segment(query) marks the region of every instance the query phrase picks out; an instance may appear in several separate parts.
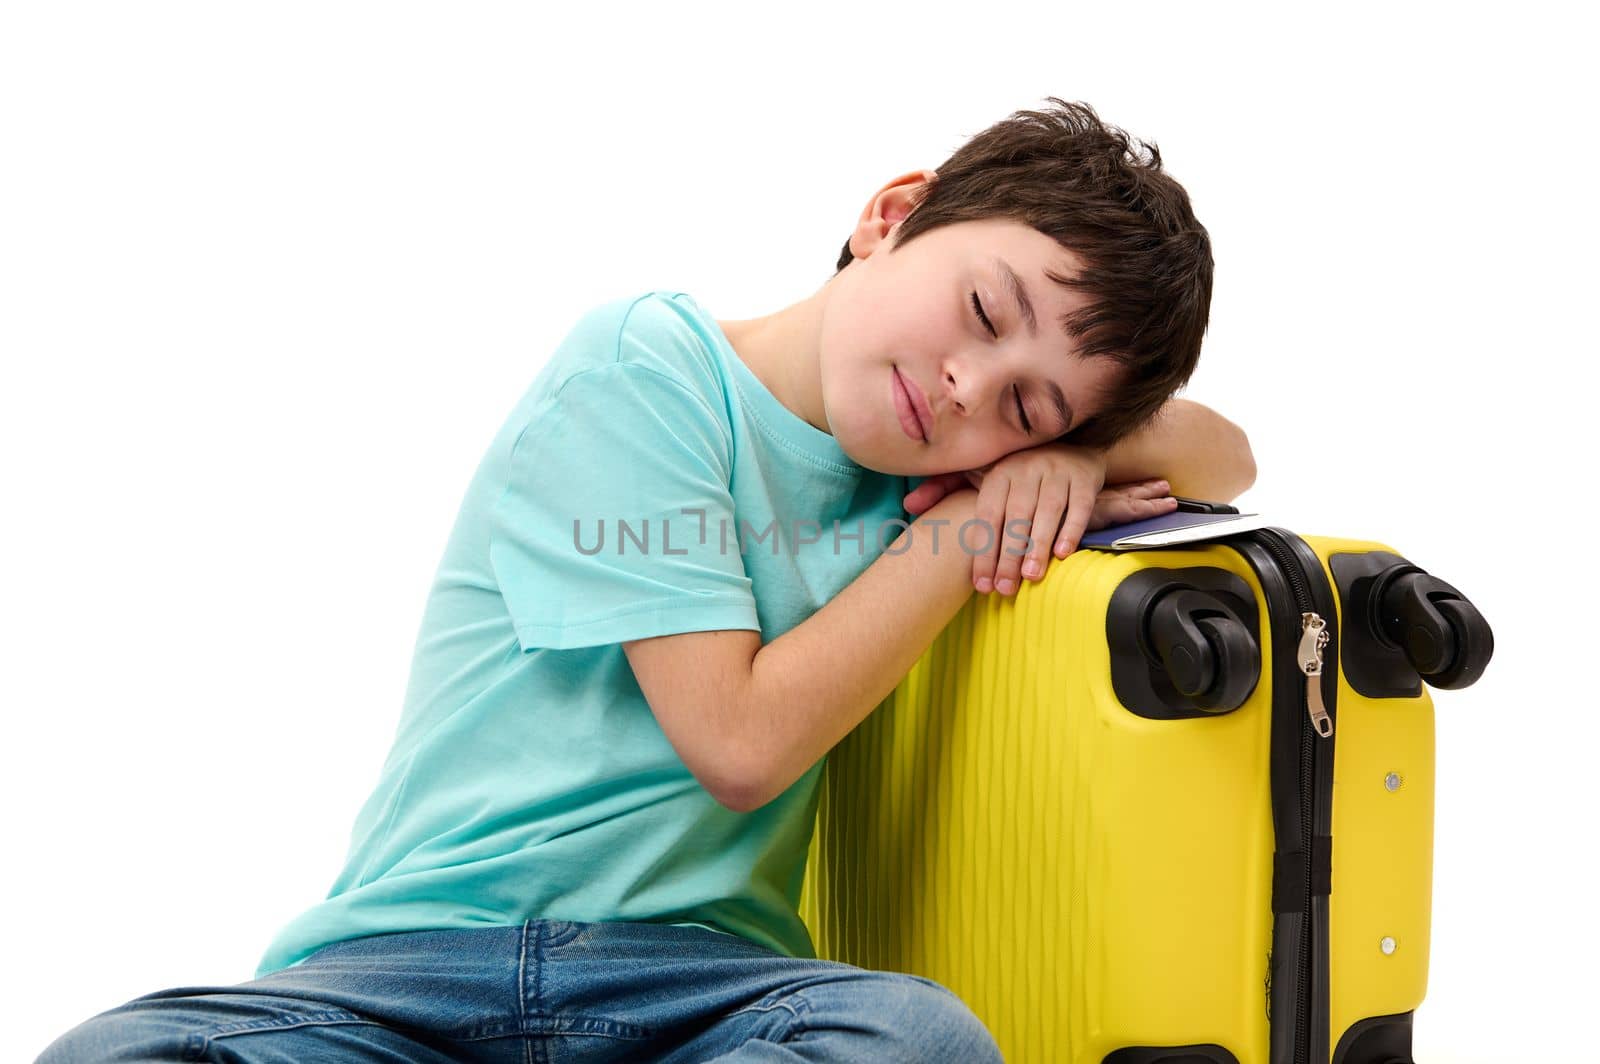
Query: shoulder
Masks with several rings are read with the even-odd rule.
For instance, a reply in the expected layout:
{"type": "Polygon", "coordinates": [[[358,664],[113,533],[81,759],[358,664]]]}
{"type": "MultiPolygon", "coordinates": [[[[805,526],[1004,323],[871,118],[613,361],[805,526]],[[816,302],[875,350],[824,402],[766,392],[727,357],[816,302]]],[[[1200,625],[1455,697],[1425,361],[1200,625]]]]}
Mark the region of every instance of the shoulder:
{"type": "Polygon", "coordinates": [[[701,398],[712,410],[727,409],[726,380],[718,347],[718,326],[688,294],[667,289],[656,289],[605,302],[583,313],[551,362],[551,392],[557,392],[582,374],[594,379],[612,376],[662,378],[701,398]]]}
{"type": "Polygon", "coordinates": [[[717,325],[687,294],[668,290],[653,290],[631,301],[619,328],[616,360],[670,376],[709,399],[714,395],[720,396],[724,383],[721,358],[718,350],[717,325]]]}
{"type": "Polygon", "coordinates": [[[601,304],[582,314],[542,374],[532,403],[523,411],[514,449],[563,447],[595,449],[595,440],[606,440],[632,456],[648,451],[664,456],[690,451],[719,468],[729,467],[735,441],[720,354],[711,346],[717,341],[704,335],[704,312],[697,307],[685,308],[669,292],[657,290],[601,304]]]}

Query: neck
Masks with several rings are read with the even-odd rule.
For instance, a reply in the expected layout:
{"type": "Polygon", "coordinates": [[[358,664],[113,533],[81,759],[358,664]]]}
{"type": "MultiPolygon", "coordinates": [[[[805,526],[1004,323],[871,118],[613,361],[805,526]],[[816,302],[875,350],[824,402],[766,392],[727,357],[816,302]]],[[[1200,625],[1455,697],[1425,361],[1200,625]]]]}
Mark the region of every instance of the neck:
{"type": "Polygon", "coordinates": [[[822,315],[827,301],[828,289],[826,284],[810,297],[774,313],[758,318],[717,322],[737,355],[782,405],[819,430],[829,432],[822,401],[820,362],[820,339],[822,315]]]}

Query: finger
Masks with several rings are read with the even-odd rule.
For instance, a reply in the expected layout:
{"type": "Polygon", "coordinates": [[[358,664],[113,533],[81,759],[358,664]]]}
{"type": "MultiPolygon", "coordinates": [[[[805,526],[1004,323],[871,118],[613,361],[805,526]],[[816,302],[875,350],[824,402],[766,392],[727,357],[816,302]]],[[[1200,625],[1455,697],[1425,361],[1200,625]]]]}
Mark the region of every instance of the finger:
{"type": "Polygon", "coordinates": [[[1169,495],[1170,485],[1166,480],[1156,479],[1133,485],[1130,489],[1129,494],[1139,497],[1157,497],[1169,495]]]}
{"type": "Polygon", "coordinates": [[[1089,528],[1096,528],[1128,523],[1149,518],[1177,510],[1177,500],[1170,497],[1155,499],[1124,499],[1111,502],[1107,504],[1104,523],[1100,524],[1095,523],[1102,515],[1097,513],[1090,523],[1089,528]]]}
{"type": "MultiPolygon", "coordinates": [[[[1125,522],[1127,518],[1129,497],[1126,487],[1103,489],[1098,495],[1085,530],[1097,530],[1125,522]]],[[[1057,553],[1062,555],[1064,544],[1058,543],[1057,553]]]]}
{"type": "Polygon", "coordinates": [[[1118,495],[1125,498],[1143,498],[1166,496],[1171,488],[1165,480],[1148,480],[1122,485],[1118,485],[1112,490],[1118,495]]]}
{"type": "Polygon", "coordinates": [[[1021,567],[1029,545],[1024,541],[1037,538],[1034,532],[1040,487],[1038,480],[1026,481],[1013,481],[1008,499],[1004,523],[996,530],[999,538],[995,546],[998,562],[996,567],[995,588],[1003,594],[1014,594],[1021,587],[1021,567]]]}
{"type": "Polygon", "coordinates": [[[970,530],[970,542],[976,546],[989,539],[988,549],[973,552],[972,577],[975,588],[983,594],[994,590],[1000,537],[1011,487],[1008,477],[1002,473],[992,473],[984,478],[983,484],[978,490],[978,499],[974,516],[979,523],[970,530]]]}
{"type": "Polygon", "coordinates": [[[918,515],[945,496],[946,491],[942,485],[929,481],[922,484],[905,496],[903,500],[903,506],[910,513],[918,515]]]}
{"type": "Polygon", "coordinates": [[[963,474],[959,472],[932,475],[925,478],[919,488],[932,487],[940,489],[942,494],[948,494],[967,486],[967,482],[963,474]]]}
{"type": "Polygon", "coordinates": [[[1067,488],[1056,481],[1051,481],[1041,490],[1039,503],[1035,513],[1032,532],[1033,542],[1022,565],[1022,577],[1038,580],[1043,578],[1057,541],[1069,498],[1067,488]]]}
{"type": "Polygon", "coordinates": [[[1085,530],[1094,509],[1096,496],[1086,491],[1073,491],[1069,498],[1067,511],[1057,543],[1059,553],[1064,557],[1074,551],[1085,530]]]}
{"type": "Polygon", "coordinates": [[[925,478],[921,484],[907,495],[903,501],[908,512],[919,513],[930,507],[944,497],[968,486],[963,474],[957,472],[936,475],[925,478]]]}

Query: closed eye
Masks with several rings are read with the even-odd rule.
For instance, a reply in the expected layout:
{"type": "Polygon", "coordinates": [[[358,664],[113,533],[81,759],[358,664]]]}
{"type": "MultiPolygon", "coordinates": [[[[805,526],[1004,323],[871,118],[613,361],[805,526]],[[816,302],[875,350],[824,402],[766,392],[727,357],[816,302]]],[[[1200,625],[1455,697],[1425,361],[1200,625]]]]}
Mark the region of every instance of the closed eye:
{"type": "Polygon", "coordinates": [[[1031,436],[1033,431],[1025,413],[1022,402],[1019,389],[1018,390],[1014,384],[1013,389],[1017,399],[1017,408],[1019,416],[1024,432],[1031,436]]]}
{"type": "MultiPolygon", "coordinates": [[[[997,337],[997,332],[987,316],[975,290],[970,292],[970,302],[976,316],[993,337],[997,337]]],[[[1028,420],[1021,400],[1020,391],[1014,386],[1017,402],[1017,408],[1020,421],[1025,433],[1032,435],[1033,430],[1028,420]]]]}
{"type": "Polygon", "coordinates": [[[993,336],[997,337],[997,333],[984,311],[975,290],[970,293],[970,301],[975,313],[980,321],[989,332],[993,336]]]}

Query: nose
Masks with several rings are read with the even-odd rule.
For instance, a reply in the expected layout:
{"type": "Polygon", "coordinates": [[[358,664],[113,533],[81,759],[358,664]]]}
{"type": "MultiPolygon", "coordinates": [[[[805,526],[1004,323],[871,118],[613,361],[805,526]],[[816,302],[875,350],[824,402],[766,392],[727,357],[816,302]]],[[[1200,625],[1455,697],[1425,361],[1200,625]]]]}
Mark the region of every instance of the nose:
{"type": "Polygon", "coordinates": [[[944,405],[957,414],[963,416],[982,407],[995,381],[1000,377],[1001,367],[992,359],[981,365],[971,360],[948,359],[941,368],[941,388],[945,401],[944,405]]]}
{"type": "Polygon", "coordinates": [[[956,384],[954,375],[947,365],[942,372],[942,388],[948,405],[955,413],[965,413],[965,404],[961,397],[961,393],[956,384]]]}

